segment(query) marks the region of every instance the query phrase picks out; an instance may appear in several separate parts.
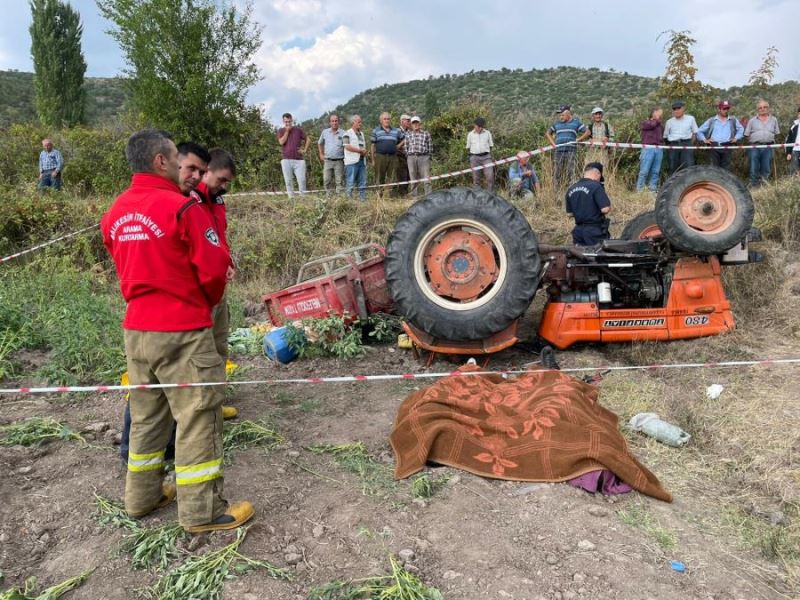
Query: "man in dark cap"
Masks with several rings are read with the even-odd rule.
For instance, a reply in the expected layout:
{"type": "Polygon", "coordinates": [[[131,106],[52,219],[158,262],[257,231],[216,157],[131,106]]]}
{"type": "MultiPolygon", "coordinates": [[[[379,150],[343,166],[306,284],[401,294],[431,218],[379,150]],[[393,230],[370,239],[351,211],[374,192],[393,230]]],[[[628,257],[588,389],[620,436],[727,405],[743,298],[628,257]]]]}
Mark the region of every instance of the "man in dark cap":
{"type": "Polygon", "coordinates": [[[607,215],[611,209],[611,204],[603,185],[603,165],[598,162],[593,162],[586,165],[582,178],[571,186],[566,193],[566,213],[574,218],[576,224],[572,231],[573,244],[583,246],[591,246],[609,238],[609,222],[607,215]]]}
{"type": "Polygon", "coordinates": [[[486,122],[482,117],[477,117],[474,122],[474,129],[468,133],[466,144],[466,149],[468,150],[470,159],[470,166],[473,170],[472,174],[473,178],[473,185],[477,187],[480,185],[481,179],[485,178],[487,190],[492,191],[494,186],[494,172],[493,161],[491,155],[491,148],[494,146],[491,132],[485,128],[486,122]]]}
{"type": "Polygon", "coordinates": [[[669,151],[669,176],[681,168],[694,165],[694,150],[686,147],[693,145],[698,128],[695,118],[691,115],[685,114],[685,103],[679,99],[672,103],[672,110],[673,116],[667,121],[664,131],[664,138],[669,146],[680,146],[669,151]]]}
{"type": "Polygon", "coordinates": [[[729,115],[731,104],[725,100],[719,102],[717,115],[708,119],[697,131],[697,140],[714,148],[708,152],[711,164],[729,170],[732,157],[731,151],[724,148],[734,145],[741,140],[744,134],[744,128],[736,117],[729,115]]]}

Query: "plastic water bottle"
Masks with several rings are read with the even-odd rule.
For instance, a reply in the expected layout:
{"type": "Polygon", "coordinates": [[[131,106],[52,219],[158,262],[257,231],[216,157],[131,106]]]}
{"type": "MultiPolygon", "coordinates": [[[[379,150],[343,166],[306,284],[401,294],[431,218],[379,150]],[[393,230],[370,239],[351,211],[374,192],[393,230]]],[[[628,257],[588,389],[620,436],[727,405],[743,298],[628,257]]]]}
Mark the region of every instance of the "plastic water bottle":
{"type": "Polygon", "coordinates": [[[656,413],[639,413],[630,419],[630,427],[635,431],[641,432],[663,443],[671,446],[678,447],[685,445],[691,438],[690,434],[678,427],[661,419],[656,413]]]}

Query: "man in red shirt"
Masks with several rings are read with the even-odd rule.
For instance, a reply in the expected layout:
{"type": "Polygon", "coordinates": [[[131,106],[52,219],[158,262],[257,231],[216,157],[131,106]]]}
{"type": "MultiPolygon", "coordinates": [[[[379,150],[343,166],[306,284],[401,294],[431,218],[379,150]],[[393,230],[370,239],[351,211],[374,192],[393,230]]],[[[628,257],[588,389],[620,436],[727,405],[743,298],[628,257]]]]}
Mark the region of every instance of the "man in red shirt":
{"type": "MultiPolygon", "coordinates": [[[[219,381],[219,374],[224,368],[213,340],[211,310],[223,297],[230,258],[206,209],[194,198],[187,198],[180,193],[177,150],[168,133],[147,128],[131,136],[126,147],[126,157],[134,173],[130,187],[119,196],[100,222],[105,244],[115,263],[127,308],[123,326],[128,369],[132,384],[201,383],[219,381]]],[[[130,404],[132,421],[124,506],[130,515],[139,518],[169,503],[177,496],[179,523],[191,533],[235,528],[254,516],[253,506],[247,501],[230,505],[223,499],[222,446],[222,388],[204,386],[132,390],[130,404]],[[175,464],[176,486],[163,483],[165,449],[171,433],[173,419],[178,422],[175,464]]]]}
{"type": "MultiPolygon", "coordinates": [[[[207,170],[195,190],[201,199],[203,207],[207,209],[213,220],[223,246],[230,254],[230,248],[227,241],[227,224],[226,209],[223,196],[236,175],[236,168],[233,156],[222,148],[212,148],[209,152],[209,158],[207,170]]],[[[224,362],[228,359],[228,342],[230,323],[230,314],[226,298],[224,295],[222,299],[215,307],[212,312],[214,340],[218,351],[224,362]]],[[[235,265],[232,257],[226,275],[227,280],[231,281],[235,274],[235,265]]],[[[223,407],[231,411],[235,411],[235,407],[223,407]]]]}

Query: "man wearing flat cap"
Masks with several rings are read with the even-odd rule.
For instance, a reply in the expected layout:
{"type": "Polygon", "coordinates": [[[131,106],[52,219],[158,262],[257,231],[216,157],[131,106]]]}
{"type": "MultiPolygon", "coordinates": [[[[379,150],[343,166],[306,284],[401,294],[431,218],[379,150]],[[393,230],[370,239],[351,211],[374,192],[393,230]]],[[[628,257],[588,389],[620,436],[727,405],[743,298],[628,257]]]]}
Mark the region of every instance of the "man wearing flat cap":
{"type": "Polygon", "coordinates": [[[672,110],[673,116],[667,120],[664,131],[664,138],[667,144],[676,148],[669,150],[669,176],[679,169],[694,165],[694,151],[692,147],[698,128],[694,117],[685,113],[685,104],[681,99],[672,102],[672,110]]]}
{"type": "Polygon", "coordinates": [[[609,232],[609,220],[607,216],[611,209],[611,204],[603,185],[603,165],[598,162],[593,162],[586,165],[582,178],[575,183],[567,190],[565,198],[566,211],[568,215],[574,218],[576,224],[572,231],[573,243],[580,246],[593,246],[610,237],[609,232]]]}
{"type": "Polygon", "coordinates": [[[728,115],[732,105],[728,101],[724,100],[718,103],[717,115],[708,119],[697,131],[697,140],[714,148],[708,152],[711,164],[729,170],[733,152],[726,147],[735,146],[744,136],[744,128],[736,117],[728,115]]]}
{"type": "MultiPolygon", "coordinates": [[[[407,143],[399,147],[397,151],[396,182],[407,182],[410,178],[409,169],[407,163],[407,143]]],[[[400,129],[405,137],[411,130],[411,123],[410,125],[411,116],[407,114],[403,113],[400,118],[400,129]]],[[[396,186],[400,196],[405,196],[408,194],[409,186],[407,183],[396,186]]]]}
{"type": "Polygon", "coordinates": [[[493,191],[494,185],[494,168],[491,153],[494,144],[491,132],[485,128],[486,123],[484,118],[478,116],[474,122],[474,129],[467,134],[466,149],[468,150],[470,159],[470,166],[472,169],[473,185],[477,187],[481,185],[481,180],[484,179],[486,183],[486,187],[489,191],[493,191]]]}

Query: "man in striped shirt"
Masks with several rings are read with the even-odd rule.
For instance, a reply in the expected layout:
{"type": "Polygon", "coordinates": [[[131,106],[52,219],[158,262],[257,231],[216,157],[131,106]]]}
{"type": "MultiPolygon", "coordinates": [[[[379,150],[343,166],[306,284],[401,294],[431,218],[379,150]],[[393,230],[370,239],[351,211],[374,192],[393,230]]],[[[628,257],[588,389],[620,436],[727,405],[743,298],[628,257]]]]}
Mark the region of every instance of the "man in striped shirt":
{"type": "Polygon", "coordinates": [[[576,156],[578,147],[570,142],[579,142],[589,137],[590,133],[586,126],[578,119],[573,117],[570,105],[561,105],[557,111],[558,121],[552,125],[546,133],[546,137],[551,145],[556,146],[555,152],[554,179],[558,190],[563,189],[574,177],[577,164],[576,156]]]}
{"type": "Polygon", "coordinates": [[[63,158],[59,150],[55,149],[50,139],[44,139],[42,142],[43,149],[39,156],[39,168],[38,189],[43,191],[47,188],[51,187],[58,191],[62,185],[61,174],[63,170],[64,162],[63,158]]]}

